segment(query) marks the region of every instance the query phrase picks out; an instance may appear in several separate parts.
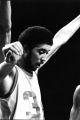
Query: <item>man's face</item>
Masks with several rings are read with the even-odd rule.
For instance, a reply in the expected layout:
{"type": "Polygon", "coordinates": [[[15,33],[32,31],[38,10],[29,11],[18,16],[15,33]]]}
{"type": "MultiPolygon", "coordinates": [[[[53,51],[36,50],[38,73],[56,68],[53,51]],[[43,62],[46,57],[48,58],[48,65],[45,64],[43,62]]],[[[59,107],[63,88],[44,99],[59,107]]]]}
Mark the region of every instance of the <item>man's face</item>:
{"type": "Polygon", "coordinates": [[[31,60],[31,65],[34,71],[35,71],[43,66],[46,61],[46,59],[48,55],[50,50],[51,50],[51,46],[47,44],[41,44],[33,48],[31,53],[31,57],[30,62],[31,60]]]}

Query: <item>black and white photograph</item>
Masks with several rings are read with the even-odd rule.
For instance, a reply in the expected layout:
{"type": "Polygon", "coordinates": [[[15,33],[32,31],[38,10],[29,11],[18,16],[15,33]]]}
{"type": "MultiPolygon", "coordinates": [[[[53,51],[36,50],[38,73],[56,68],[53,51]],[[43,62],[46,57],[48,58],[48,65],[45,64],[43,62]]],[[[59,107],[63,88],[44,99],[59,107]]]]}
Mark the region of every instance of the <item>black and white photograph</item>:
{"type": "Polygon", "coordinates": [[[60,120],[80,120],[80,1],[78,0],[0,0],[0,120],[60,120]]]}

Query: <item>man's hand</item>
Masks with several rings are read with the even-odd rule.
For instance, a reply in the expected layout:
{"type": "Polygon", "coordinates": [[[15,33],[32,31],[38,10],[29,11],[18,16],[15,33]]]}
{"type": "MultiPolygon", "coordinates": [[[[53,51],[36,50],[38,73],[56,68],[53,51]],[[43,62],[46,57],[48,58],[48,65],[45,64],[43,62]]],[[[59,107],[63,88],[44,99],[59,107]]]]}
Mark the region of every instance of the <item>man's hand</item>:
{"type": "Polygon", "coordinates": [[[16,42],[9,44],[5,45],[2,49],[5,59],[5,60],[7,63],[11,63],[15,64],[19,61],[17,60],[21,60],[20,59],[23,54],[23,48],[20,42],[16,42]]]}

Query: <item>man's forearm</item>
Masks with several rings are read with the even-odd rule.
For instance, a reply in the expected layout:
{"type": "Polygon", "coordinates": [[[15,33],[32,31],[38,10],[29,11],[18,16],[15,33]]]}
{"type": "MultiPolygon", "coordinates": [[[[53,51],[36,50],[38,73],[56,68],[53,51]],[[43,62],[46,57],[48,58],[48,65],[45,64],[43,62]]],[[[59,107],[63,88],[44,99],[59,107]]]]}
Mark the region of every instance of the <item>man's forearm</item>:
{"type": "Polygon", "coordinates": [[[78,15],[78,16],[66,25],[58,31],[55,35],[53,39],[53,41],[55,45],[56,47],[56,45],[60,46],[67,42],[72,36],[73,34],[74,36],[74,34],[80,27],[80,15],[78,15]]]}
{"type": "Polygon", "coordinates": [[[4,0],[0,0],[0,64],[4,59],[4,57],[2,52],[2,48],[5,44],[10,43],[11,39],[11,8],[10,1],[4,0]]]}
{"type": "Polygon", "coordinates": [[[11,9],[10,0],[0,0],[0,25],[2,28],[4,32],[9,31],[11,28],[11,9]]]}
{"type": "Polygon", "coordinates": [[[52,55],[58,51],[58,49],[70,39],[80,27],[80,15],[78,15],[78,16],[66,25],[58,31],[55,35],[53,39],[53,43],[52,50],[51,50],[49,55],[47,59],[49,59],[52,55]]]}
{"type": "Polygon", "coordinates": [[[55,35],[53,39],[53,43],[54,43],[52,50],[52,53],[53,55],[55,50],[56,51],[64,44],[69,40],[80,27],[80,15],[78,15],[78,16],[66,25],[58,31],[55,35]]]}

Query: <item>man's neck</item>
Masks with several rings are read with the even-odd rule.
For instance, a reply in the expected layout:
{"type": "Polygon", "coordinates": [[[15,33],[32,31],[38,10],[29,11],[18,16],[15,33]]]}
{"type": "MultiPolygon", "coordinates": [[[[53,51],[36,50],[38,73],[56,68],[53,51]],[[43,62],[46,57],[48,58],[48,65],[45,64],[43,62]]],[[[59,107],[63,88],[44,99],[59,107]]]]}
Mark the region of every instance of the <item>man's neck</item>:
{"type": "Polygon", "coordinates": [[[22,67],[23,70],[27,72],[27,73],[31,78],[33,75],[33,71],[30,70],[30,69],[22,67]]]}

